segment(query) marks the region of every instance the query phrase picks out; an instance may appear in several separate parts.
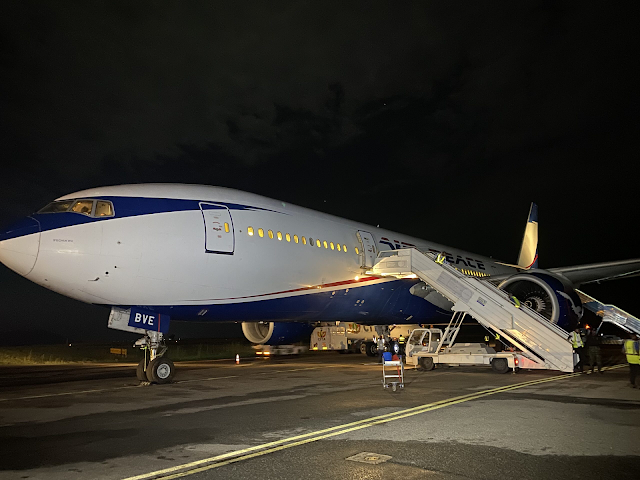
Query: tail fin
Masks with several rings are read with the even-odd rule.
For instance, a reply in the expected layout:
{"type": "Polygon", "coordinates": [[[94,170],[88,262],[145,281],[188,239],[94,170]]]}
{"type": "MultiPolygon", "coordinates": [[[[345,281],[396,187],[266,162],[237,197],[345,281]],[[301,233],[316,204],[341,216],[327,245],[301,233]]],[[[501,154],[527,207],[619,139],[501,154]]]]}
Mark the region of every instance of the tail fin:
{"type": "Polygon", "coordinates": [[[519,255],[517,265],[522,268],[526,269],[533,268],[538,268],[538,205],[532,202],[519,255]]]}

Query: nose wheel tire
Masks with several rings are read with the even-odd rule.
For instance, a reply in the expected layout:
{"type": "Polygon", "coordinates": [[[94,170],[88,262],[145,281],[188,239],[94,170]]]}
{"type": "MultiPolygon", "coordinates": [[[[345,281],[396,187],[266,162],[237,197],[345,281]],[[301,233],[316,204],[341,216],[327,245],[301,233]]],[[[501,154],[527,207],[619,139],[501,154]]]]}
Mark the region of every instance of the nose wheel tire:
{"type": "Polygon", "coordinates": [[[175,373],[175,367],[172,361],[164,357],[157,357],[150,362],[147,368],[146,373],[147,380],[152,383],[161,384],[166,384],[171,382],[175,373]]]}
{"type": "Polygon", "coordinates": [[[139,381],[143,381],[144,382],[148,381],[144,366],[145,364],[145,360],[141,360],[137,366],[136,371],[136,376],[139,381]]]}

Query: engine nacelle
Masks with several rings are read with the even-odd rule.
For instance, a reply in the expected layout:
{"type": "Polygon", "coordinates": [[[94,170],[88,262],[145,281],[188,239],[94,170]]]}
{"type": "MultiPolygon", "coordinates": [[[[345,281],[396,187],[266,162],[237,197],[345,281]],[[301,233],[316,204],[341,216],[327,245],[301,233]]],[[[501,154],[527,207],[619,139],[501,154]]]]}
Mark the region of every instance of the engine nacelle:
{"type": "Polygon", "coordinates": [[[293,322],[242,322],[242,330],[246,338],[252,343],[266,345],[283,345],[292,344],[302,340],[309,340],[310,335],[314,327],[310,324],[293,322]]]}
{"type": "Polygon", "coordinates": [[[499,287],[514,296],[523,304],[536,311],[549,320],[568,331],[573,330],[582,317],[583,309],[580,299],[573,287],[568,281],[558,276],[544,271],[537,270],[535,271],[513,275],[501,283],[499,287]]]}

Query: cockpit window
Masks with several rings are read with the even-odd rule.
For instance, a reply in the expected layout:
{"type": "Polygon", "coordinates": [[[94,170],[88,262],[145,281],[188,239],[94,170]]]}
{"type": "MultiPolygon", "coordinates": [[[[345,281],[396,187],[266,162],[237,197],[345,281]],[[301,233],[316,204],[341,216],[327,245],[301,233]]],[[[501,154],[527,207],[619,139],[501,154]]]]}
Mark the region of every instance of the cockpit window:
{"type": "Polygon", "coordinates": [[[79,200],[72,206],[71,211],[77,213],[81,213],[86,215],[91,216],[92,211],[93,207],[93,200],[79,200]]]}
{"type": "Polygon", "coordinates": [[[97,201],[95,212],[95,217],[109,217],[114,215],[113,208],[111,202],[103,201],[97,201]]]}
{"type": "Polygon", "coordinates": [[[73,200],[67,200],[63,201],[56,201],[52,202],[37,212],[40,213],[51,213],[66,212],[74,202],[73,200]]]}
{"type": "Polygon", "coordinates": [[[36,213],[50,213],[71,212],[99,218],[110,217],[114,217],[114,208],[112,202],[104,200],[83,199],[79,200],[73,200],[55,201],[49,204],[36,213]]]}

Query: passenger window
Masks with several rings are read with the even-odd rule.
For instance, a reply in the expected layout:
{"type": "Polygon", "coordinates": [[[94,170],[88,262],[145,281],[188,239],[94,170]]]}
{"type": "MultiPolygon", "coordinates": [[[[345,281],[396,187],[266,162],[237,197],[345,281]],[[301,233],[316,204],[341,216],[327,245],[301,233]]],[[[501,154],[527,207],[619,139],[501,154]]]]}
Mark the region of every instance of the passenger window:
{"type": "Polygon", "coordinates": [[[90,216],[92,209],[93,205],[93,201],[89,200],[80,200],[75,203],[71,209],[72,212],[84,214],[90,216]]]}
{"type": "Polygon", "coordinates": [[[309,245],[312,246],[314,245],[314,239],[310,237],[309,240],[309,245]]]}
{"type": "Polygon", "coordinates": [[[254,232],[253,227],[249,226],[247,229],[247,232],[249,236],[253,236],[254,234],[254,232]]]}
{"type": "Polygon", "coordinates": [[[299,243],[299,239],[297,235],[294,235],[293,238],[295,243],[297,244],[299,243]]]}
{"type": "Polygon", "coordinates": [[[338,243],[337,246],[337,250],[340,251],[341,251],[341,244],[338,243]]]}
{"type": "Polygon", "coordinates": [[[285,236],[286,241],[289,242],[291,241],[291,237],[289,233],[286,233],[285,236]]]}
{"type": "Polygon", "coordinates": [[[318,248],[321,248],[321,243],[319,239],[316,239],[316,244],[318,248]]]}
{"type": "Polygon", "coordinates": [[[95,217],[109,217],[114,215],[113,207],[111,202],[98,200],[96,204],[95,213],[95,217]]]}
{"type": "Polygon", "coordinates": [[[323,242],[323,245],[326,250],[328,248],[328,244],[326,240],[323,242]]]}
{"type": "Polygon", "coordinates": [[[273,239],[274,237],[273,231],[270,228],[268,231],[268,235],[270,239],[273,239]]]}
{"type": "Polygon", "coordinates": [[[264,237],[264,230],[261,228],[258,229],[258,234],[260,238],[264,237]]]}
{"type": "Polygon", "coordinates": [[[282,238],[282,234],[279,230],[277,233],[277,238],[280,242],[281,241],[283,237],[282,238]]]}
{"type": "Polygon", "coordinates": [[[355,247],[355,253],[358,254],[359,254],[359,251],[358,247],[355,247]]]}
{"type": "Polygon", "coordinates": [[[303,245],[306,245],[307,241],[306,242],[306,237],[304,236],[302,236],[302,241],[303,245]]]}
{"type": "Polygon", "coordinates": [[[347,248],[345,244],[343,244],[343,250],[346,254],[347,251],[347,248]]]}
{"type": "Polygon", "coordinates": [[[224,228],[226,233],[229,233],[230,230],[229,225],[226,221],[224,224],[224,228]]]}
{"type": "Polygon", "coordinates": [[[334,250],[334,243],[332,242],[330,242],[330,246],[331,250],[334,250]]]}
{"type": "Polygon", "coordinates": [[[64,212],[68,211],[70,206],[73,204],[74,200],[67,200],[63,201],[58,201],[50,203],[36,213],[57,213],[64,212]]]}

